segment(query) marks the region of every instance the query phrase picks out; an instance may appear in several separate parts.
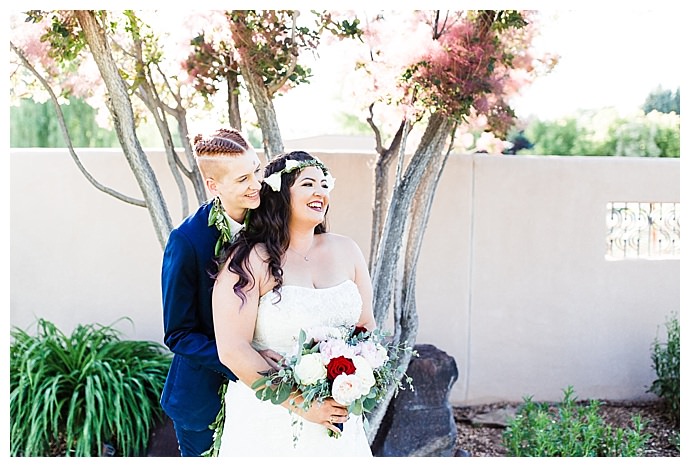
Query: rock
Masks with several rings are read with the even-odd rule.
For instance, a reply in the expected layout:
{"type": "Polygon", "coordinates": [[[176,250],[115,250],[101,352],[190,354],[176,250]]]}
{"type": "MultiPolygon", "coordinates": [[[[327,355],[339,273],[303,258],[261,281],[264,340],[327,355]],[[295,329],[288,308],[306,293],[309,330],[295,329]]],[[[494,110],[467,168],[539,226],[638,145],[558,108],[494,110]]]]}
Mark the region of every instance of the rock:
{"type": "Polygon", "coordinates": [[[147,453],[146,457],[180,457],[180,453],[176,436],[172,421],[165,414],[163,420],[152,429],[150,435],[147,453]]]}
{"type": "Polygon", "coordinates": [[[507,407],[503,408],[500,408],[483,413],[476,414],[471,420],[471,423],[476,426],[483,426],[501,428],[506,428],[510,422],[511,419],[515,418],[517,411],[517,407],[507,407]]]}
{"type": "Polygon", "coordinates": [[[412,359],[406,373],[413,378],[414,391],[402,390],[389,406],[372,447],[373,454],[378,457],[452,457],[457,456],[456,450],[457,430],[452,408],[448,400],[449,392],[458,377],[458,370],[454,359],[434,346],[429,344],[414,346],[419,356],[412,359]]]}

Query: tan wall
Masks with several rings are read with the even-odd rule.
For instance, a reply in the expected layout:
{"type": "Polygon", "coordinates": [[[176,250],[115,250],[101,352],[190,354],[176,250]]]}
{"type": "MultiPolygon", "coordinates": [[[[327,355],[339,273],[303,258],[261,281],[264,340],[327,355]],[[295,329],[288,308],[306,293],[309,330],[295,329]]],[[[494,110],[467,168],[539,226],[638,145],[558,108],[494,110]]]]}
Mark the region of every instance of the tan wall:
{"type": "MultiPolygon", "coordinates": [[[[538,400],[559,400],[565,387],[572,385],[580,398],[621,399],[650,397],[646,391],[654,378],[649,348],[659,330],[663,338],[665,316],[680,307],[680,260],[643,260],[605,261],[605,208],[608,201],[680,201],[680,160],[630,158],[469,156],[455,155],[450,158],[439,187],[420,258],[418,274],[419,343],[431,343],[456,358],[460,377],[452,389],[450,402],[470,404],[499,400],[519,401],[527,394],[538,400]]],[[[96,190],[81,175],[65,150],[15,150],[11,150],[10,201],[10,324],[32,331],[36,318],[46,318],[68,333],[79,322],[109,324],[126,315],[134,321],[117,326],[130,338],[161,341],[163,333],[159,278],[162,253],[146,210],[122,203],[96,190]]],[[[330,214],[330,230],[353,237],[368,255],[370,235],[373,155],[312,151],[331,167],[337,179],[330,214]]],[[[88,169],[103,183],[133,196],[138,196],[137,186],[119,150],[78,151],[88,169]]],[[[176,221],[180,220],[179,200],[160,151],[148,151],[176,221]]]]}

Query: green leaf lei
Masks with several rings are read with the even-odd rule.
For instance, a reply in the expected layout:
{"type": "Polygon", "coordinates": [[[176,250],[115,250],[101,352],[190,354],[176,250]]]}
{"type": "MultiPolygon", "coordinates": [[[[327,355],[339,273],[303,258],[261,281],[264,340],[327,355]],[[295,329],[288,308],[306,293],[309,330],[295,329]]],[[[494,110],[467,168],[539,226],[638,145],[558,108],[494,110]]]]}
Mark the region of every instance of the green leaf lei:
{"type": "Polygon", "coordinates": [[[218,457],[223,431],[225,415],[225,395],[229,382],[226,380],[219,389],[221,404],[219,411],[213,423],[208,428],[214,431],[213,438],[213,442],[211,446],[208,450],[201,454],[202,457],[218,457]]]}
{"type": "MultiPolygon", "coordinates": [[[[224,244],[231,242],[235,234],[231,230],[231,219],[221,204],[219,196],[213,200],[213,205],[210,211],[208,221],[208,226],[214,226],[220,231],[220,235],[216,243],[214,250],[215,257],[219,255],[224,244]]],[[[248,209],[243,222],[245,227],[247,226],[251,210],[248,209]]]]}
{"type": "MultiPolygon", "coordinates": [[[[234,235],[231,231],[231,219],[222,206],[218,196],[213,201],[213,205],[209,214],[208,222],[208,226],[214,226],[220,231],[220,235],[216,243],[214,250],[215,257],[219,255],[222,248],[225,244],[231,242],[234,235]]],[[[203,457],[217,457],[219,452],[223,430],[225,415],[225,396],[228,386],[228,381],[225,381],[219,389],[219,393],[221,404],[219,411],[213,423],[208,428],[214,431],[213,438],[213,442],[210,448],[201,455],[203,457]]],[[[247,226],[249,219],[251,210],[247,210],[244,220],[244,226],[247,226]]]]}

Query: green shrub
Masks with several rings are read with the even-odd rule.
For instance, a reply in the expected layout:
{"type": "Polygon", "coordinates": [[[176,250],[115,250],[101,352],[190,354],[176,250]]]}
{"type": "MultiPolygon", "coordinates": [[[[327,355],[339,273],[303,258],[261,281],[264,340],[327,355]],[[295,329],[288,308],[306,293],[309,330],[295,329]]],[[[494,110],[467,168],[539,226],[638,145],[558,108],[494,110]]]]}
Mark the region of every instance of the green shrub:
{"type": "Polygon", "coordinates": [[[546,403],[537,403],[532,401],[531,397],[526,397],[515,416],[509,423],[503,434],[503,443],[507,450],[509,456],[532,457],[617,457],[643,456],[646,441],[650,438],[648,434],[642,434],[644,424],[638,415],[631,420],[633,428],[615,429],[606,424],[598,412],[601,404],[595,400],[590,401],[587,405],[577,404],[572,387],[565,389],[563,402],[552,407],[546,403]]]}
{"type": "Polygon", "coordinates": [[[680,335],[679,322],[677,313],[672,312],[670,317],[667,317],[666,324],[667,334],[665,343],[661,342],[657,336],[652,345],[652,355],[653,367],[656,373],[657,378],[652,384],[649,391],[655,394],[663,399],[665,403],[669,417],[677,424],[679,424],[680,412],[680,335]]]}
{"type": "Polygon", "coordinates": [[[532,148],[519,150],[518,154],[542,155],[611,156],[646,157],[680,157],[680,116],[674,113],[664,114],[655,111],[645,114],[641,111],[621,117],[615,109],[608,108],[596,111],[581,111],[573,115],[550,121],[535,120],[529,123],[524,132],[527,139],[533,144],[532,148]]]}
{"type": "Polygon", "coordinates": [[[125,456],[140,455],[145,451],[153,423],[161,420],[162,414],[159,399],[170,362],[170,355],[162,345],[153,342],[120,340],[118,332],[113,327],[97,325],[79,325],[69,337],[47,321],[39,319],[37,336],[31,336],[24,331],[15,327],[11,330],[10,365],[10,450],[12,456],[100,456],[106,443],[113,446],[117,454],[125,456]]]}

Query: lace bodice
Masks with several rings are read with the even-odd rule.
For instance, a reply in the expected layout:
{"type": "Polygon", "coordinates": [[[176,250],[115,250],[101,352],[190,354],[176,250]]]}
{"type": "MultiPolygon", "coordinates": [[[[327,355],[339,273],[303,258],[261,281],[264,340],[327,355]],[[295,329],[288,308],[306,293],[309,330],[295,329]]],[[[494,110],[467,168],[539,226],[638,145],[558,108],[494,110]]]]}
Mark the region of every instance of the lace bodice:
{"type": "Polygon", "coordinates": [[[276,303],[278,296],[272,291],[266,294],[260,299],[253,342],[254,347],[260,350],[270,348],[282,354],[287,355],[293,352],[300,329],[325,326],[355,325],[359,319],[362,309],[362,299],[356,284],[351,280],[347,280],[337,285],[328,288],[314,289],[300,286],[286,285],[281,288],[281,300],[276,303]]]}

